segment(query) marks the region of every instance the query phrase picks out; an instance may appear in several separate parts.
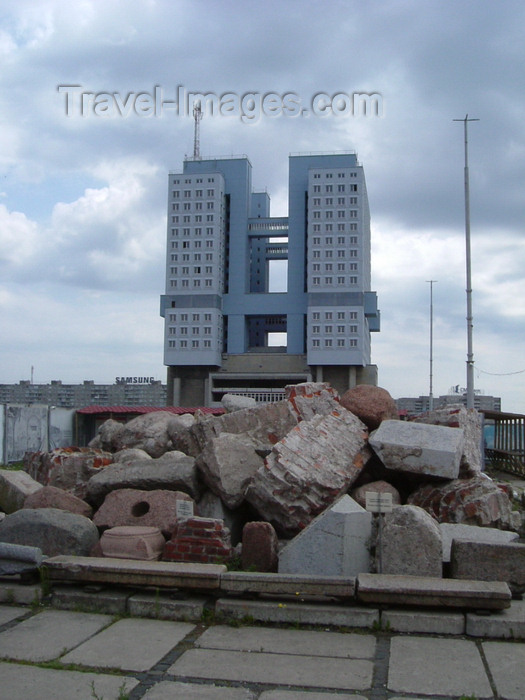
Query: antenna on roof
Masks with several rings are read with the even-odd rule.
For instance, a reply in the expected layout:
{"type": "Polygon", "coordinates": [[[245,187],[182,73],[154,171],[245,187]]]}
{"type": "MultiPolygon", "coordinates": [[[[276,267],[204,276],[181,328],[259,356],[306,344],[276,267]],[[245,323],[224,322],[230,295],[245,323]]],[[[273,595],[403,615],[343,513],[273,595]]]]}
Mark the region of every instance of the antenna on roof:
{"type": "Polygon", "coordinates": [[[200,122],[202,118],[202,113],[200,100],[194,103],[193,113],[194,119],[194,146],[193,155],[194,159],[200,159],[200,122]]]}

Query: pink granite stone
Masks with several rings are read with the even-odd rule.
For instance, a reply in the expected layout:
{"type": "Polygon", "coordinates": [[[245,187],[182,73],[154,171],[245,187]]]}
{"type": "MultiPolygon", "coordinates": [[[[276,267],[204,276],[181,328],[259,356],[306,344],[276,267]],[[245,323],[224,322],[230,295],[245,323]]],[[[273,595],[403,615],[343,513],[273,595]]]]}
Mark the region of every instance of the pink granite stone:
{"type": "Polygon", "coordinates": [[[121,526],[108,529],[103,534],[100,540],[100,547],[105,558],[106,557],[143,560],[156,560],[160,559],[165,543],[165,539],[159,529],[154,527],[136,526],[121,526]]]}

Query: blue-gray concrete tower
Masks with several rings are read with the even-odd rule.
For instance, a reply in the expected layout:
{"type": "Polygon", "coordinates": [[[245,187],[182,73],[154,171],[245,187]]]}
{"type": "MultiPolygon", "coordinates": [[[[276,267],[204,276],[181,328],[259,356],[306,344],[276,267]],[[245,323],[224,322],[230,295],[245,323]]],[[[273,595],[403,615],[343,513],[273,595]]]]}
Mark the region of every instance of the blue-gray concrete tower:
{"type": "Polygon", "coordinates": [[[370,362],[370,333],[380,329],[376,294],[371,290],[370,217],[364,172],[354,153],[298,154],[289,158],[289,217],[271,217],[268,193],[252,191],[251,164],[247,157],[185,159],[182,173],[169,173],[166,291],[161,298],[161,314],[165,320],[164,362],[168,367],[168,403],[185,406],[217,404],[224,393],[251,395],[261,401],[281,398],[284,385],[308,380],[329,382],[341,393],[358,383],[377,383],[377,370],[370,362]],[[270,291],[272,261],[287,261],[286,291],[270,291]]]}

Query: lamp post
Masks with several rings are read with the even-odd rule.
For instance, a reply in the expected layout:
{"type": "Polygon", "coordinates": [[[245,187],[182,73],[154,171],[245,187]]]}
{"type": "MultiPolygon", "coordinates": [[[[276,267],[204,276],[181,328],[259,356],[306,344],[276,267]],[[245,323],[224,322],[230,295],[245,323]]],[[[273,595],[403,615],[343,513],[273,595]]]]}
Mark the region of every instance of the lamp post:
{"type": "Polygon", "coordinates": [[[429,280],[427,281],[430,285],[430,342],[429,383],[429,410],[432,411],[434,407],[433,396],[433,285],[437,280],[429,280]]]}
{"type": "Polygon", "coordinates": [[[463,119],[454,119],[453,121],[460,121],[464,123],[464,151],[465,155],[464,178],[465,204],[465,227],[466,249],[466,269],[467,325],[467,408],[474,408],[474,367],[472,333],[473,325],[472,302],[471,263],[470,224],[470,205],[469,182],[468,155],[468,122],[473,121],[479,121],[479,119],[469,118],[467,113],[463,119]]]}

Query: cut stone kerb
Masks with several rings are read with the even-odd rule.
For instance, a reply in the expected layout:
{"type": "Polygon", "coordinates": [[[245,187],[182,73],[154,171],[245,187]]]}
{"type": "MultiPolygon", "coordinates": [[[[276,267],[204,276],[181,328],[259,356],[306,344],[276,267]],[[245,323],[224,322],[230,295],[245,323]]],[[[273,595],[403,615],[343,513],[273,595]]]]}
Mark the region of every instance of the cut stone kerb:
{"type": "Polygon", "coordinates": [[[464,438],[462,429],[394,420],[387,420],[382,422],[379,428],[370,434],[369,443],[387,469],[452,479],[458,478],[464,438]]]}

